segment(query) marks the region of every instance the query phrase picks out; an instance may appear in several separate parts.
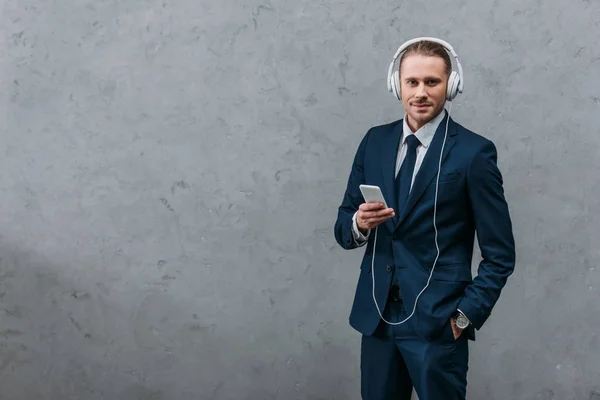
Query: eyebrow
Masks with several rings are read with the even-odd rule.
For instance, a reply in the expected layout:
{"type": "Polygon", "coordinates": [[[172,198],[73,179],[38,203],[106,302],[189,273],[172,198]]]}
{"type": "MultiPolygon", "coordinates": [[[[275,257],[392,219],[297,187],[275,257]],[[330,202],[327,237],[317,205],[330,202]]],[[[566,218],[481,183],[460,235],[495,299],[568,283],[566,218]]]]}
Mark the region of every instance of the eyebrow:
{"type": "MultiPolygon", "coordinates": [[[[431,76],[427,76],[422,79],[424,80],[428,80],[441,81],[442,79],[438,77],[431,76]]],[[[409,77],[404,78],[405,81],[412,80],[418,80],[418,78],[409,76],[409,77]]]]}

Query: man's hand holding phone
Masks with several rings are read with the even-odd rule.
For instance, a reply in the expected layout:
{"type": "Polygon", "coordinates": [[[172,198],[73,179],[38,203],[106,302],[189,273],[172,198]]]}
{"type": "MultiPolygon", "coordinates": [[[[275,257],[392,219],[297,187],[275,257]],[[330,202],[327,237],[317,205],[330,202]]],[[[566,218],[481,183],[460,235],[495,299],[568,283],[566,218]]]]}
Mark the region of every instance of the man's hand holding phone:
{"type": "Polygon", "coordinates": [[[382,192],[378,186],[369,185],[365,184],[361,184],[360,187],[361,192],[366,202],[360,205],[357,213],[356,220],[357,226],[363,235],[370,229],[375,227],[389,219],[394,217],[395,213],[393,209],[388,207],[382,192]]]}
{"type": "Polygon", "coordinates": [[[360,231],[364,234],[370,229],[375,227],[389,219],[395,216],[395,211],[391,208],[387,208],[384,203],[378,202],[367,202],[360,205],[357,213],[356,220],[357,225],[360,231]]]}

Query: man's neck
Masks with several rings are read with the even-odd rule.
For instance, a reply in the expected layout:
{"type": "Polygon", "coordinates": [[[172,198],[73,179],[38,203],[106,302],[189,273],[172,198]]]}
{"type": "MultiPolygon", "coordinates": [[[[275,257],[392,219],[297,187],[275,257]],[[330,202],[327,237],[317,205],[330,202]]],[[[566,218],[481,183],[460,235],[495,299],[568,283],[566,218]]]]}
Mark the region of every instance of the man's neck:
{"type": "Polygon", "coordinates": [[[417,132],[422,126],[426,125],[430,120],[427,121],[422,124],[420,124],[416,121],[413,121],[412,118],[408,117],[407,118],[407,124],[413,133],[417,132]]]}

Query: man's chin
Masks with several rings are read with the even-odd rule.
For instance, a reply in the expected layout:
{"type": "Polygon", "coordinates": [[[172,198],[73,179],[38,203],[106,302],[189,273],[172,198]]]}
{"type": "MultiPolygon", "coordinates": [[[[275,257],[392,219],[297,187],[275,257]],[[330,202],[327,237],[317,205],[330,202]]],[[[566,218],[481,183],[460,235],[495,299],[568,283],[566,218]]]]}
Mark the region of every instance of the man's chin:
{"type": "Polygon", "coordinates": [[[412,119],[420,123],[426,123],[434,119],[437,114],[443,110],[436,110],[432,107],[428,107],[428,108],[421,110],[414,110],[410,113],[409,114],[412,119]]]}
{"type": "Polygon", "coordinates": [[[424,124],[428,122],[433,119],[433,113],[429,112],[427,113],[419,113],[415,115],[411,115],[411,117],[414,121],[419,123],[420,124],[424,124]]]}

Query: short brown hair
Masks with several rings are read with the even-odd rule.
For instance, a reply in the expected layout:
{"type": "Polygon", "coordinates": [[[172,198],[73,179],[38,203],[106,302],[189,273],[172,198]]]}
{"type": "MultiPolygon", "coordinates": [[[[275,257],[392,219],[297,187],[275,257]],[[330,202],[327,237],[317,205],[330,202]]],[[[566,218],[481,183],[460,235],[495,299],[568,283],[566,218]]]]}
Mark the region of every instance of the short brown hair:
{"type": "Polygon", "coordinates": [[[449,55],[444,46],[436,42],[423,40],[412,44],[407,47],[400,58],[399,65],[398,69],[400,69],[403,59],[407,56],[411,54],[417,54],[425,56],[436,56],[441,57],[444,61],[447,75],[450,75],[452,68],[451,60],[449,55]]]}

